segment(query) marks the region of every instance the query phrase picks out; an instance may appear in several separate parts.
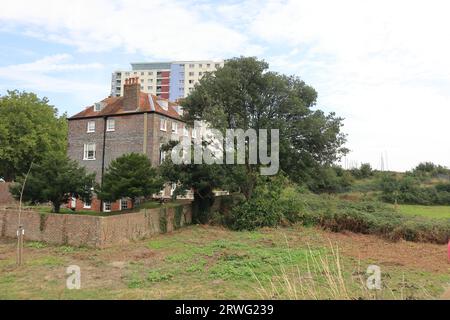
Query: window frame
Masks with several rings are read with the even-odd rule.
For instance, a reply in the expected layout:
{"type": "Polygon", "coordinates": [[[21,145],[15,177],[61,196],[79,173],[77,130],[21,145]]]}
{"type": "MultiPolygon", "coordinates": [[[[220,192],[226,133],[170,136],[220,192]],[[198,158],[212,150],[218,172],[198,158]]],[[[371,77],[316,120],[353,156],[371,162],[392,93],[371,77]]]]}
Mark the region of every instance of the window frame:
{"type": "Polygon", "coordinates": [[[87,123],[87,131],[85,132],[90,133],[95,133],[96,128],[96,124],[95,120],[89,120],[87,123]],[[93,129],[89,126],[93,124],[93,129]]]}
{"type": "Polygon", "coordinates": [[[165,119],[161,117],[160,120],[160,131],[168,132],[167,131],[167,121],[168,123],[167,119],[165,119]],[[164,127],[163,125],[164,123],[164,127]]]}
{"type": "Polygon", "coordinates": [[[177,134],[178,134],[178,123],[174,121],[172,121],[171,130],[172,128],[172,133],[177,134]]]}
{"type": "Polygon", "coordinates": [[[159,161],[161,165],[165,160],[166,156],[166,151],[164,151],[162,150],[162,146],[165,144],[161,143],[159,147],[159,151],[160,157],[159,156],[160,160],[159,158],[160,161],[159,161]]]}
{"type": "Polygon", "coordinates": [[[86,143],[84,144],[83,155],[83,160],[86,161],[92,161],[96,160],[96,144],[94,143],[86,143]],[[89,146],[93,146],[93,150],[90,150],[93,152],[93,156],[91,159],[89,156],[89,146]]]}
{"type": "Polygon", "coordinates": [[[92,199],[91,202],[89,204],[83,201],[83,209],[92,209],[92,199]]]}
{"type": "Polygon", "coordinates": [[[103,204],[103,212],[111,212],[112,210],[112,203],[109,201],[104,201],[103,204]],[[109,210],[106,209],[107,204],[109,206],[109,210]]]}
{"type": "Polygon", "coordinates": [[[121,199],[120,200],[120,204],[119,202],[120,207],[120,211],[126,210],[130,209],[128,207],[128,200],[123,198],[121,199]],[[123,204],[125,204],[125,208],[123,208],[123,204]]]}
{"type": "Polygon", "coordinates": [[[106,129],[107,132],[111,132],[115,131],[115,119],[107,119],[106,124],[107,128],[106,129]],[[112,129],[110,127],[110,123],[112,123],[113,124],[112,129]]]}

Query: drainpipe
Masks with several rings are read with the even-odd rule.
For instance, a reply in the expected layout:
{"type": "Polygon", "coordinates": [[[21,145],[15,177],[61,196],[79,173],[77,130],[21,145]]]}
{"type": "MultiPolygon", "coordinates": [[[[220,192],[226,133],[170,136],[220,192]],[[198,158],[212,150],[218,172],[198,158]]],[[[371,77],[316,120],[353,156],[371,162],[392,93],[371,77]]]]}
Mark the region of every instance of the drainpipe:
{"type": "Polygon", "coordinates": [[[148,113],[144,113],[144,125],[143,142],[143,152],[146,156],[147,154],[147,144],[148,126],[148,113]]]}
{"type": "MultiPolygon", "coordinates": [[[[102,157],[101,176],[101,186],[103,185],[103,181],[105,162],[105,155],[106,137],[107,121],[108,117],[106,116],[102,119],[104,119],[103,138],[102,153],[102,157]]],[[[103,212],[103,200],[100,200],[100,211],[103,212]]]]}

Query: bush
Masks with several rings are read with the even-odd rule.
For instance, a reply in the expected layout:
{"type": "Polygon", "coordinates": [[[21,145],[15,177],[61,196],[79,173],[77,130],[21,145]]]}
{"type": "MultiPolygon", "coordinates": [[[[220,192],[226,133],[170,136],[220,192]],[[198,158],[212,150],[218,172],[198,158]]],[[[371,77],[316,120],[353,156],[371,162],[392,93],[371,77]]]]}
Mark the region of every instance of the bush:
{"type": "Polygon", "coordinates": [[[226,220],[228,226],[235,230],[251,230],[262,227],[275,227],[281,224],[288,223],[294,223],[298,221],[302,207],[298,197],[299,193],[305,191],[301,188],[291,185],[287,179],[281,175],[281,176],[270,178],[261,178],[254,192],[254,196],[246,201],[244,200],[235,204],[226,220]]]}
{"type": "Polygon", "coordinates": [[[340,193],[349,191],[351,186],[354,181],[352,174],[338,166],[332,166],[330,167],[324,167],[316,168],[312,174],[313,178],[306,182],[307,185],[310,190],[317,193],[340,193]]]}
{"type": "MultiPolygon", "coordinates": [[[[394,241],[401,239],[410,241],[427,242],[443,244],[448,242],[450,235],[450,220],[436,220],[420,217],[413,217],[400,214],[391,206],[378,201],[361,201],[357,202],[341,200],[327,194],[317,195],[306,193],[299,193],[295,186],[283,183],[274,178],[267,183],[259,184],[255,192],[255,196],[249,200],[237,203],[230,211],[227,219],[216,219],[224,222],[229,227],[235,230],[251,230],[262,227],[275,227],[281,225],[299,223],[305,225],[317,225],[329,230],[336,232],[348,231],[365,234],[375,234],[394,241]]],[[[436,196],[433,192],[421,190],[412,184],[412,180],[406,180],[398,187],[404,194],[402,199],[430,199],[436,196]]],[[[390,178],[386,181],[386,186],[391,186],[390,178]]]]}
{"type": "Polygon", "coordinates": [[[381,199],[384,201],[391,203],[411,204],[430,205],[450,205],[450,184],[446,184],[442,183],[434,186],[425,186],[427,187],[420,186],[420,180],[414,176],[408,175],[402,178],[398,178],[392,175],[384,175],[380,181],[380,188],[382,192],[381,199]]]}
{"type": "Polygon", "coordinates": [[[446,244],[450,236],[450,218],[446,221],[436,220],[420,217],[411,217],[402,215],[398,213],[392,208],[380,202],[375,201],[361,202],[352,202],[321,198],[323,199],[309,199],[314,205],[305,206],[313,210],[305,216],[309,217],[307,223],[311,223],[311,217],[314,217],[313,221],[326,229],[336,232],[349,231],[366,234],[375,234],[390,240],[398,240],[403,239],[409,241],[438,243],[439,244],[446,244]],[[324,202],[324,204],[318,204],[317,202],[324,202]]]}
{"type": "Polygon", "coordinates": [[[365,163],[361,164],[360,168],[357,168],[351,169],[351,173],[355,178],[360,179],[365,179],[370,177],[373,176],[373,170],[370,164],[368,163],[365,163]]]}

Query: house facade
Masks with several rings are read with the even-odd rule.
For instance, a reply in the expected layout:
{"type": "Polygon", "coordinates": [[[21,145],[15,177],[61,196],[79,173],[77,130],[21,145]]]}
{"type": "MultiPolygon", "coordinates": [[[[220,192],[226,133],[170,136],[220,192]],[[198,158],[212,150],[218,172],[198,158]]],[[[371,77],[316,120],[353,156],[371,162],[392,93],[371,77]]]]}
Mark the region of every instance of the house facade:
{"type": "MultiPolygon", "coordinates": [[[[152,166],[158,166],[164,159],[164,154],[161,150],[161,146],[171,140],[178,140],[182,137],[192,137],[194,131],[187,127],[181,118],[183,112],[180,106],[167,100],[148,93],[142,92],[139,78],[126,78],[124,86],[124,95],[119,97],[109,97],[87,108],[81,112],[69,118],[68,156],[86,168],[88,172],[94,172],[96,176],[96,182],[100,184],[109,164],[116,158],[128,153],[142,153],[147,155],[151,162],[152,166]]],[[[80,200],[73,199],[69,206],[77,210],[114,211],[128,209],[132,206],[129,200],[123,199],[113,203],[103,202],[94,198],[91,203],[84,203],[80,200]]],[[[164,190],[163,196],[170,196],[170,190],[164,190]]]]}

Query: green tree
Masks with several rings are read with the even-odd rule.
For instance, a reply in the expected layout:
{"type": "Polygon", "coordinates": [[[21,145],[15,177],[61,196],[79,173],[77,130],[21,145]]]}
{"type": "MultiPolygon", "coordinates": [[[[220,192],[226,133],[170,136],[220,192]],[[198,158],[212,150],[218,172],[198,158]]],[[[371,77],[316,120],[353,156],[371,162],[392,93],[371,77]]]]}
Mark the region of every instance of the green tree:
{"type": "Polygon", "coordinates": [[[6,181],[13,181],[16,177],[26,173],[32,161],[38,163],[47,152],[56,151],[65,152],[67,143],[67,123],[65,114],[59,117],[57,109],[49,104],[47,98],[40,99],[33,93],[13,91],[8,91],[7,95],[0,97],[0,176],[4,176],[6,181]]]}
{"type": "Polygon", "coordinates": [[[359,179],[363,179],[371,177],[374,173],[372,168],[370,164],[368,163],[362,163],[360,167],[351,169],[351,172],[353,176],[359,179]]]}
{"type": "MultiPolygon", "coordinates": [[[[193,221],[197,223],[207,223],[209,219],[210,209],[214,201],[214,189],[225,189],[231,191],[237,189],[234,179],[228,175],[225,167],[217,164],[210,165],[204,164],[194,164],[193,159],[190,164],[186,164],[174,165],[171,160],[170,151],[176,142],[173,141],[162,147],[168,153],[165,161],[159,166],[159,171],[165,182],[177,183],[177,187],[173,195],[175,197],[179,195],[184,195],[187,191],[192,190],[194,195],[193,208],[193,221]]],[[[193,158],[193,149],[191,155],[193,158]]]]}
{"type": "MultiPolygon", "coordinates": [[[[294,181],[309,183],[315,177],[314,173],[316,168],[323,166],[329,166],[347,152],[343,145],[345,141],[345,135],[341,133],[342,120],[333,113],[326,114],[319,110],[312,110],[316,103],[317,92],[297,77],[281,75],[274,72],[268,71],[268,64],[255,58],[242,57],[228,60],[223,68],[205,75],[195,89],[182,103],[185,110],[189,110],[185,117],[186,121],[191,124],[196,120],[204,120],[210,123],[213,128],[220,130],[224,135],[226,129],[257,129],[280,129],[280,168],[294,181]]],[[[249,199],[252,195],[258,179],[260,164],[250,165],[247,160],[246,165],[226,166],[227,175],[240,179],[240,186],[242,193],[249,199]]]]}
{"type": "MultiPolygon", "coordinates": [[[[59,152],[48,152],[39,163],[33,163],[24,189],[23,200],[38,203],[51,202],[53,207],[53,212],[59,212],[62,204],[67,203],[71,197],[80,198],[86,202],[91,200],[93,188],[94,188],[95,174],[87,174],[85,168],[78,165],[76,161],[70,160],[66,155],[59,152]]],[[[16,183],[11,186],[10,191],[17,200],[20,196],[20,191],[24,180],[24,176],[19,176],[16,183]]]]}
{"type": "Polygon", "coordinates": [[[163,188],[164,182],[151,165],[150,161],[144,154],[130,153],[122,156],[113,160],[107,169],[103,179],[103,183],[98,193],[99,199],[110,201],[115,201],[119,199],[129,197],[134,207],[136,198],[141,197],[146,197],[159,192],[163,188]]]}

